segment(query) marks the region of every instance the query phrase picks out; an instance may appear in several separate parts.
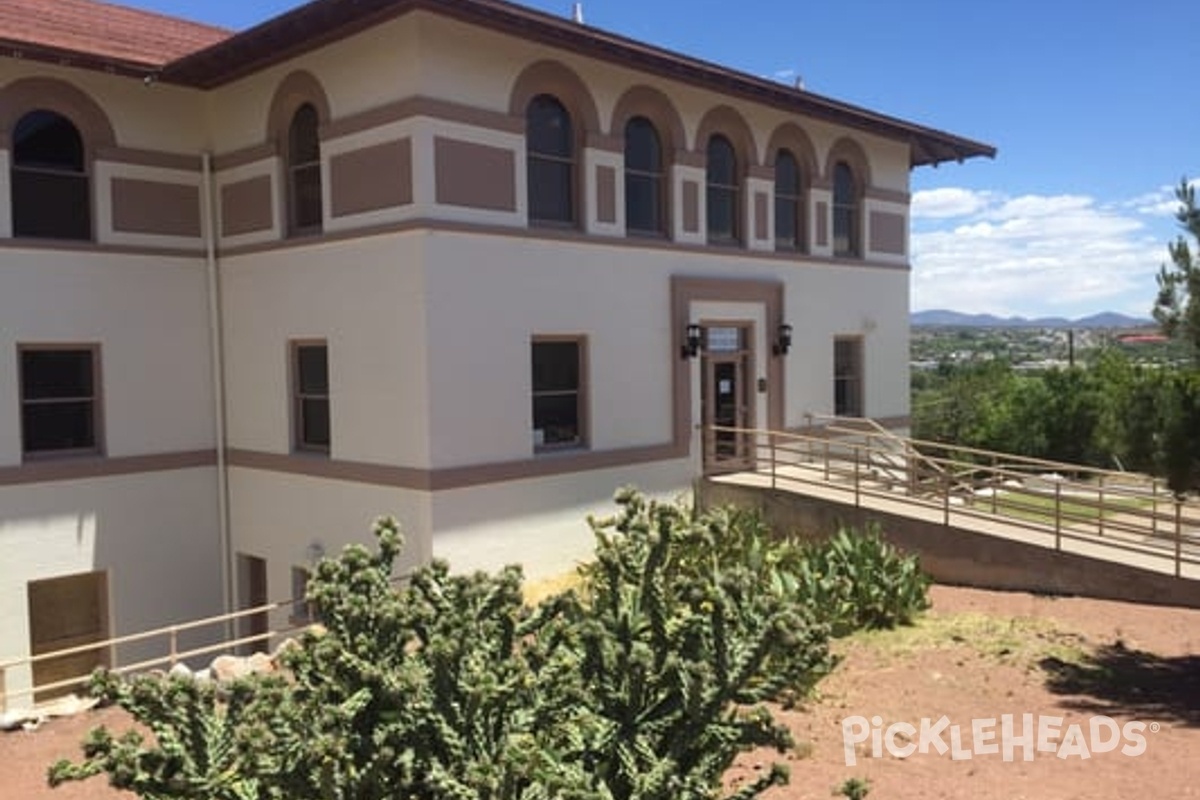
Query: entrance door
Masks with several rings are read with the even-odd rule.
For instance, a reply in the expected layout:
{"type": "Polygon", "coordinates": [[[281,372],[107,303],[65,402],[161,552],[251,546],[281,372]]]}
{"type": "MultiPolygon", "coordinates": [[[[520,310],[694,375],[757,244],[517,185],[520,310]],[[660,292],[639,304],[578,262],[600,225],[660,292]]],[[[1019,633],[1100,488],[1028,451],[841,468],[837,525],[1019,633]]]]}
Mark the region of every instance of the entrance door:
{"type": "Polygon", "coordinates": [[[751,435],[742,431],[753,427],[753,399],[751,387],[752,362],[752,336],[750,324],[722,323],[704,326],[705,342],[702,359],[703,378],[701,400],[705,440],[704,464],[706,472],[735,471],[748,468],[752,465],[751,435]]]}
{"type": "MultiPolygon", "coordinates": [[[[267,604],[267,571],[265,559],[241,553],[237,553],[237,573],[239,609],[244,610],[263,606],[267,604]]],[[[238,639],[265,634],[269,630],[266,611],[238,618],[238,639]]],[[[241,654],[248,655],[256,651],[266,651],[270,644],[264,639],[244,644],[238,648],[241,654]]]]}
{"type": "MultiPolygon", "coordinates": [[[[29,582],[27,587],[31,645],[31,653],[35,656],[103,641],[109,638],[106,572],[85,573],[29,582]]],[[[31,666],[34,687],[89,675],[94,668],[110,666],[110,651],[108,646],[36,662],[31,666]]],[[[81,691],[80,685],[35,692],[35,703],[68,693],[81,691]]]]}

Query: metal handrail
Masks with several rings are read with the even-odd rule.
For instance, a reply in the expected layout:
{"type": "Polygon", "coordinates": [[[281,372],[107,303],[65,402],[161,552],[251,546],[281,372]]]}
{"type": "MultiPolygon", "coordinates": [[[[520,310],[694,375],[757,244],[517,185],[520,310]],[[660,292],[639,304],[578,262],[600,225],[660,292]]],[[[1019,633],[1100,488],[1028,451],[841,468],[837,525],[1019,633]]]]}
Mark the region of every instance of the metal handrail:
{"type": "Polygon", "coordinates": [[[943,524],[949,526],[952,517],[1003,521],[1010,526],[1054,535],[1054,548],[1061,551],[1063,540],[1090,542],[1117,551],[1163,556],[1168,548],[1176,577],[1182,577],[1182,564],[1200,565],[1200,554],[1185,553],[1183,543],[1200,546],[1200,537],[1184,530],[1200,528],[1200,508],[1176,499],[1159,479],[1143,478],[1140,484],[1130,486],[1131,474],[969,448],[961,448],[910,440],[888,431],[886,438],[894,447],[880,446],[881,435],[827,424],[814,433],[716,426],[711,431],[740,435],[752,442],[753,470],[769,474],[772,488],[809,484],[848,493],[857,508],[870,496],[921,509],[938,509],[943,524]],[[896,457],[895,440],[901,440],[914,446],[907,464],[889,464],[892,481],[880,475],[881,453],[896,457]],[[919,451],[923,443],[984,457],[979,464],[919,451]],[[928,479],[918,480],[916,464],[935,467],[928,479]],[[1055,478],[1031,478],[1028,469],[1057,473],[1055,478]],[[1064,476],[1086,475],[1092,483],[1064,476]],[[1044,485],[1030,487],[1030,481],[1040,481],[1044,485]]]}

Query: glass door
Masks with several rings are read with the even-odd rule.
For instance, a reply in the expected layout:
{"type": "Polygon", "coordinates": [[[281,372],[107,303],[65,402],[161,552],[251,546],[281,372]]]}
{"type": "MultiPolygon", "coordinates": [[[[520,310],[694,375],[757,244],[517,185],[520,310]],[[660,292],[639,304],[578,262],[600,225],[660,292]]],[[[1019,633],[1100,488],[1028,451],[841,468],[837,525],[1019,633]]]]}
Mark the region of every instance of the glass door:
{"type": "Polygon", "coordinates": [[[752,436],[745,431],[753,427],[753,407],[750,376],[752,371],[751,330],[749,324],[716,324],[705,326],[705,344],[702,357],[703,382],[702,391],[702,405],[703,423],[706,434],[704,459],[706,471],[735,471],[749,468],[754,460],[751,450],[752,436]]]}

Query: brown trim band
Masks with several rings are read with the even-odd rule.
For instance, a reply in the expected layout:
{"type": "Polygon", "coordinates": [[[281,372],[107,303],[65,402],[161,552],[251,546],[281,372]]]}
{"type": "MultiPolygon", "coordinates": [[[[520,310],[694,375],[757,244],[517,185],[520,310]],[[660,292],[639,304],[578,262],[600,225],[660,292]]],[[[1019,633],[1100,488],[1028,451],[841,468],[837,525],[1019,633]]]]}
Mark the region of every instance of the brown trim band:
{"type": "Polygon", "coordinates": [[[151,256],[170,258],[202,258],[203,253],[198,244],[196,248],[173,248],[102,243],[82,241],[22,238],[0,238],[0,252],[7,250],[62,251],[77,253],[112,254],[122,255],[151,256]]]}
{"type": "Polygon", "coordinates": [[[325,458],[294,454],[273,453],[233,448],[226,452],[229,466],[295,475],[423,491],[447,490],[677,459],[686,456],[675,443],[602,451],[562,452],[515,461],[435,469],[427,469],[325,458]]]}
{"type": "Polygon", "coordinates": [[[0,486],[12,486],[87,479],[215,466],[217,461],[215,449],[116,457],[67,458],[40,460],[14,466],[0,467],[0,486]]]}
{"type": "Polygon", "coordinates": [[[602,134],[594,132],[588,132],[585,138],[585,146],[586,148],[613,154],[623,154],[625,150],[625,143],[624,136],[602,134]]]}
{"type": "Polygon", "coordinates": [[[508,114],[426,96],[416,95],[332,121],[321,127],[320,138],[325,141],[373,129],[388,124],[422,116],[515,134],[523,134],[525,130],[525,119],[508,114]]]}
{"type": "Polygon", "coordinates": [[[909,192],[869,186],[864,191],[864,198],[907,205],[911,200],[911,195],[909,192]]]}
{"type": "Polygon", "coordinates": [[[229,152],[216,155],[213,159],[213,166],[215,171],[222,171],[250,164],[277,156],[279,151],[276,142],[266,142],[229,152]]]}
{"type": "MultiPolygon", "coordinates": [[[[371,236],[420,232],[458,233],[517,238],[528,240],[567,241],[584,245],[610,247],[666,250],[728,259],[732,257],[758,260],[790,262],[798,266],[834,266],[840,268],[861,268],[910,271],[911,266],[908,262],[880,261],[841,257],[819,256],[791,251],[770,251],[683,243],[660,238],[640,236],[624,237],[610,237],[590,235],[578,230],[545,226],[518,227],[434,219],[423,217],[392,223],[328,232],[298,240],[279,240],[222,248],[221,257],[234,257],[371,236]]],[[[687,212],[685,183],[685,218],[687,212]]]]}
{"type": "Polygon", "coordinates": [[[138,166],[196,172],[202,170],[202,159],[196,155],[114,146],[101,146],[96,148],[96,160],[138,166]]]}

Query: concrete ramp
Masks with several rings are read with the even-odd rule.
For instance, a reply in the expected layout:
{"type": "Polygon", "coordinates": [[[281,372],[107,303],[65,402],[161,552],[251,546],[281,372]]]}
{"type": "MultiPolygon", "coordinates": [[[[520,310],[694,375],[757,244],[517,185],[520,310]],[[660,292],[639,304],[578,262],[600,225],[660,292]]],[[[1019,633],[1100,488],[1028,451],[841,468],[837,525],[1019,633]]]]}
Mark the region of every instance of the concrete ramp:
{"type": "Polygon", "coordinates": [[[772,488],[770,478],[753,472],[700,479],[697,489],[697,502],[702,508],[730,504],[759,509],[774,528],[808,537],[825,537],[844,525],[860,529],[875,522],[885,538],[904,550],[919,554],[923,569],[938,583],[1200,608],[1200,554],[1186,550],[1182,559],[1179,550],[1128,545],[1104,536],[1070,536],[1006,522],[1002,517],[986,519],[945,508],[916,504],[905,498],[821,490],[820,486],[808,486],[801,490],[772,488]]]}

